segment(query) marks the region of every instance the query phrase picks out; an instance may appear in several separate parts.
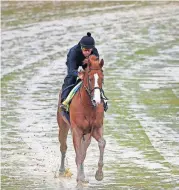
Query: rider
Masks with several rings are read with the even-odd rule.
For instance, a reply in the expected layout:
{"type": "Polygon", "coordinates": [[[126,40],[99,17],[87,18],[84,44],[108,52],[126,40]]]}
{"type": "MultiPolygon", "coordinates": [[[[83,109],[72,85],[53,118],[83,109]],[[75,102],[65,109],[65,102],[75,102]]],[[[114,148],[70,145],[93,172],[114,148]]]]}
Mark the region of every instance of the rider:
{"type": "MultiPolygon", "coordinates": [[[[99,57],[99,55],[98,51],[95,47],[95,42],[89,31],[86,36],[83,36],[79,43],[70,49],[68,54],[67,55],[67,59],[66,63],[67,67],[67,75],[64,80],[64,83],[62,87],[61,101],[62,103],[60,106],[61,108],[66,109],[66,105],[67,107],[65,100],[67,97],[69,93],[74,86],[78,77],[80,78],[78,71],[79,66],[82,66],[83,70],[84,69],[87,67],[88,57],[93,54],[99,57]]],[[[108,105],[106,104],[105,104],[106,106],[108,105]]]]}

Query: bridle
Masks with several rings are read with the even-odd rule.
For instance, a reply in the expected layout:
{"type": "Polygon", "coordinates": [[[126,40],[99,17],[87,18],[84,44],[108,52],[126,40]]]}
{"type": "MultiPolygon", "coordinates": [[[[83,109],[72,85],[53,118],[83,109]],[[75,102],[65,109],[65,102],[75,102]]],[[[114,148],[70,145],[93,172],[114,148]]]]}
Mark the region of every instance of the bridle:
{"type": "Polygon", "coordinates": [[[99,87],[97,87],[91,88],[90,79],[89,78],[89,74],[91,71],[92,70],[97,70],[102,72],[104,71],[100,68],[101,69],[91,68],[90,68],[87,74],[88,76],[87,75],[87,80],[88,86],[86,86],[83,82],[83,85],[89,96],[92,104],[95,108],[96,107],[96,103],[93,101],[93,97],[92,94],[95,89],[99,89],[100,93],[100,95],[103,91],[103,89],[99,87]]]}

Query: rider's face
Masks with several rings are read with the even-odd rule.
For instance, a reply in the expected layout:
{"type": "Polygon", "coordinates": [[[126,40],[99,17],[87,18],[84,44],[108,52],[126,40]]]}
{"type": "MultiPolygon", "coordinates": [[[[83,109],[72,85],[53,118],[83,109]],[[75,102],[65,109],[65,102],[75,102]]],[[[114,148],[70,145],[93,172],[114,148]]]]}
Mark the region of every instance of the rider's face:
{"type": "Polygon", "coordinates": [[[93,49],[83,48],[82,47],[82,52],[85,57],[87,57],[91,54],[92,50],[93,49]]]}

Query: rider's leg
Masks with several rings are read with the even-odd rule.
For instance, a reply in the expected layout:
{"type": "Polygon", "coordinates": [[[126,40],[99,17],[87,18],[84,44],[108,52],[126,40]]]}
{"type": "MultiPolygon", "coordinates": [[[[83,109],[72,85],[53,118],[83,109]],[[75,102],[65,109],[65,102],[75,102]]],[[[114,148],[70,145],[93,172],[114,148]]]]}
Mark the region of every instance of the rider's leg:
{"type": "Polygon", "coordinates": [[[62,104],[67,108],[67,112],[69,108],[69,104],[75,94],[80,87],[81,86],[81,82],[80,82],[75,86],[74,86],[72,90],[70,92],[67,97],[63,102],[62,104]]]}
{"type": "Polygon", "coordinates": [[[69,93],[73,87],[76,81],[76,79],[77,77],[71,75],[67,75],[64,80],[64,83],[62,87],[61,102],[62,103],[61,106],[62,108],[64,104],[63,103],[67,97],[69,93]]]}

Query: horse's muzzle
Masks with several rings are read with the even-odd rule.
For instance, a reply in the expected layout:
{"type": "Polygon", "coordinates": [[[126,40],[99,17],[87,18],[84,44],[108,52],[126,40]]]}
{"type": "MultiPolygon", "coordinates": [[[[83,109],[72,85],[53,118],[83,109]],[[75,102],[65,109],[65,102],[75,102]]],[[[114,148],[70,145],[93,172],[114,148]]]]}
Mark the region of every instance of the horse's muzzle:
{"type": "Polygon", "coordinates": [[[102,102],[100,101],[101,102],[96,102],[93,98],[91,101],[93,106],[96,107],[102,102]]]}

